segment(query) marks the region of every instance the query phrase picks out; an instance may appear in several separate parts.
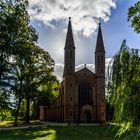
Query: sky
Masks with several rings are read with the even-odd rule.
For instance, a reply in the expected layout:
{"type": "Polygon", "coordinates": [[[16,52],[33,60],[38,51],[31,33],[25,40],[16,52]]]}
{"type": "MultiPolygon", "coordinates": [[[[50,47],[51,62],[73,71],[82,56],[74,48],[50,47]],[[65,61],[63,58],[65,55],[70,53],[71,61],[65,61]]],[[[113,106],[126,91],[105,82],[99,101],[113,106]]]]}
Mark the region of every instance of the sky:
{"type": "Polygon", "coordinates": [[[127,45],[131,48],[140,48],[140,35],[136,34],[130,26],[130,24],[127,20],[127,16],[128,8],[134,5],[138,0],[29,0],[29,12],[31,19],[31,23],[36,29],[39,34],[39,38],[38,42],[39,46],[49,52],[51,56],[54,60],[56,64],[55,65],[55,74],[59,80],[62,80],[64,56],[64,48],[66,36],[67,27],[68,23],[68,18],[71,17],[75,43],[76,49],[76,70],[81,69],[84,65],[82,64],[87,64],[87,66],[90,70],[94,71],[94,54],[97,35],[98,27],[98,23],[101,22],[103,36],[106,53],[106,67],[113,56],[116,54],[120,47],[123,40],[126,39],[127,45]]]}

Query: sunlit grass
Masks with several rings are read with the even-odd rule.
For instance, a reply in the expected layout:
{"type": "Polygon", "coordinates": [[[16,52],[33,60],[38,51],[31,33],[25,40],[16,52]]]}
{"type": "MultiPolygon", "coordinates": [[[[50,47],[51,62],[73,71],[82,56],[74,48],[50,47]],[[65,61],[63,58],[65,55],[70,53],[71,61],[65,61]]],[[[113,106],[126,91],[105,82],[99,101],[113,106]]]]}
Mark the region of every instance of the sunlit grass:
{"type": "Polygon", "coordinates": [[[37,135],[37,137],[32,139],[35,140],[56,140],[56,131],[52,129],[48,129],[50,130],[45,131],[47,130],[41,131],[38,133],[39,132],[34,132],[33,135],[37,135]],[[39,136],[43,136],[44,134],[44,137],[43,138],[39,136]]]}
{"type": "Polygon", "coordinates": [[[0,121],[0,126],[4,126],[9,125],[13,123],[13,121],[0,121]]]}
{"type": "MultiPolygon", "coordinates": [[[[15,121],[0,121],[0,127],[13,126],[14,122],[15,121]]],[[[28,124],[24,122],[26,121],[19,120],[18,122],[18,126],[26,126],[28,124]]],[[[41,123],[37,120],[31,120],[30,123],[30,125],[37,125],[41,123]]]]}

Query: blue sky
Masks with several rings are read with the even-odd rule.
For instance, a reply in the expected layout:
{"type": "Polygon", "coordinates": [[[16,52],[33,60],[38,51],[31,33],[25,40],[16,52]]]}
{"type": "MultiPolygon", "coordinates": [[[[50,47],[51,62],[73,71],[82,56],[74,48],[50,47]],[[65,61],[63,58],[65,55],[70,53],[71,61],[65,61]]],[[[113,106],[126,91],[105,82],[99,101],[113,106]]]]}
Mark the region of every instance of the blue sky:
{"type": "Polygon", "coordinates": [[[116,4],[116,9],[111,11],[113,12],[112,13],[109,21],[103,24],[104,36],[104,41],[106,46],[107,56],[108,57],[112,57],[118,50],[123,39],[126,39],[127,41],[127,45],[132,48],[139,48],[140,50],[140,35],[136,34],[132,28],[130,27],[130,23],[127,22],[127,17],[128,7],[132,6],[136,2],[138,1],[134,0],[128,0],[130,1],[123,0],[119,0],[116,4]]]}
{"type": "Polygon", "coordinates": [[[128,8],[133,5],[139,0],[85,0],[87,1],[81,0],[73,0],[69,1],[65,0],[29,0],[30,6],[29,12],[31,16],[31,23],[36,29],[39,33],[39,41],[38,39],[39,46],[47,50],[55,61],[56,65],[58,63],[63,65],[63,57],[66,34],[67,25],[69,16],[72,16],[72,22],[75,42],[76,48],[76,65],[85,64],[83,63],[90,64],[94,64],[94,54],[97,32],[99,19],[102,21],[102,30],[105,48],[106,50],[106,58],[111,58],[119,49],[124,38],[127,40],[127,45],[131,48],[140,48],[140,35],[136,34],[132,28],[130,27],[130,23],[127,22],[127,16],[128,8]]]}

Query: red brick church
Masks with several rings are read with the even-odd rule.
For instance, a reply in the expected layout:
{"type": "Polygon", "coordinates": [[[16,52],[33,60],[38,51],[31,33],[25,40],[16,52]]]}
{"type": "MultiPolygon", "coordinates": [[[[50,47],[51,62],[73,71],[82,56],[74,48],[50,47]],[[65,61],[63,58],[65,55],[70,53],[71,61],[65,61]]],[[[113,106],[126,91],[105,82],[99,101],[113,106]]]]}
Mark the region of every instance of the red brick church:
{"type": "Polygon", "coordinates": [[[98,34],[96,43],[95,54],[95,73],[89,70],[86,66],[82,69],[78,71],[75,71],[75,49],[76,49],[73,36],[71,21],[71,19],[69,19],[68,27],[64,51],[64,66],[63,79],[57,100],[55,104],[49,107],[41,106],[40,109],[40,120],[54,121],[59,122],[105,122],[106,120],[106,113],[105,92],[105,51],[102,34],[101,27],[100,23],[99,25],[98,34]]]}

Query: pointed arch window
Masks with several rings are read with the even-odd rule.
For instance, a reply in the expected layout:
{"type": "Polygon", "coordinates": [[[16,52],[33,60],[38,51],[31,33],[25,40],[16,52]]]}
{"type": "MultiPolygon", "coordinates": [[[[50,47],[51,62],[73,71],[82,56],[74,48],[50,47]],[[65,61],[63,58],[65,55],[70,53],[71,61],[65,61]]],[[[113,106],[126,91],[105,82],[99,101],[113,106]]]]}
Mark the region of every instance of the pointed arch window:
{"type": "Polygon", "coordinates": [[[68,52],[66,52],[66,56],[68,57],[68,52]]]}
{"type": "Polygon", "coordinates": [[[102,116],[104,116],[104,113],[102,111],[102,116]]]}
{"type": "Polygon", "coordinates": [[[101,71],[102,74],[104,72],[102,68],[101,71]]]}
{"type": "Polygon", "coordinates": [[[104,101],[102,97],[102,102],[104,102],[104,101]]]}
{"type": "Polygon", "coordinates": [[[101,56],[101,62],[103,62],[103,56],[101,56]]]}
{"type": "Polygon", "coordinates": [[[92,104],[92,87],[87,83],[81,83],[78,88],[78,102],[80,105],[91,104],[92,104]]]}
{"type": "Polygon", "coordinates": [[[70,97],[70,101],[72,101],[72,97],[70,97]]]}
{"type": "Polygon", "coordinates": [[[70,53],[70,57],[72,58],[72,50],[70,53]]]}
{"type": "Polygon", "coordinates": [[[100,62],[100,56],[98,56],[98,62],[100,62]]]}

